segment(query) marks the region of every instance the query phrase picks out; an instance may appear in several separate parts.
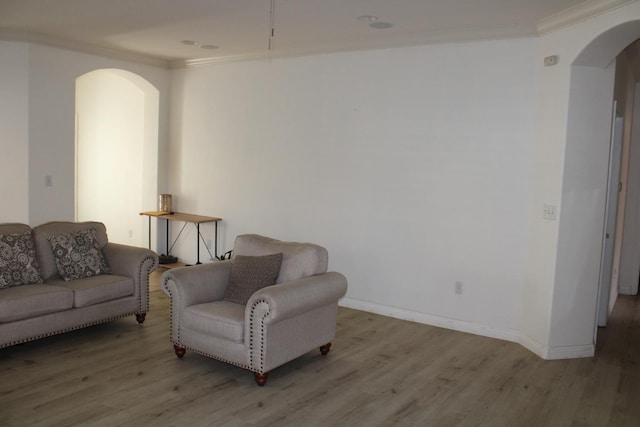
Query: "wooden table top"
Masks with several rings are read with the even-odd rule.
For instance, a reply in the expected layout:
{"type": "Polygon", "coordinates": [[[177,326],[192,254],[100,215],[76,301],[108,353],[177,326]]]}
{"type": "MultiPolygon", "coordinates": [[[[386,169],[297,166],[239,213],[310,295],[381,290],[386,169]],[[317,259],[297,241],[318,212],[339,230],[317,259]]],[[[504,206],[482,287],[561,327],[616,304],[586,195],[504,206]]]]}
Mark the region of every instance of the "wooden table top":
{"type": "Polygon", "coordinates": [[[222,218],[206,216],[177,212],[168,213],[160,211],[147,211],[145,212],[141,212],[140,215],[152,216],[169,220],[175,220],[193,223],[198,223],[217,222],[222,220],[222,218]]]}

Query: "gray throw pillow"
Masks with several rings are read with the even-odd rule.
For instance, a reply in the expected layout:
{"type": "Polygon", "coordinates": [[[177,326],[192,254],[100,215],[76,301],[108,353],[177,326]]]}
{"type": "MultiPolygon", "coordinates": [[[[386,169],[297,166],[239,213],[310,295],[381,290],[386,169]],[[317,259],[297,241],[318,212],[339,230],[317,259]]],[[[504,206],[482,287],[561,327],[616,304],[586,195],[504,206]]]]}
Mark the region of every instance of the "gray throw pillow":
{"type": "Polygon", "coordinates": [[[43,283],[36,257],[35,248],[31,232],[31,230],[20,234],[14,234],[0,235],[0,289],[26,284],[43,283]]]}
{"type": "Polygon", "coordinates": [[[96,236],[96,231],[93,227],[72,233],[52,236],[48,238],[52,248],[59,275],[66,281],[103,274],[110,273],[109,267],[105,259],[96,236]]]}
{"type": "Polygon", "coordinates": [[[229,283],[224,296],[224,300],[240,304],[246,304],[251,295],[263,287],[274,285],[279,274],[283,256],[282,252],[263,256],[247,256],[237,255],[233,260],[230,275],[229,283]]]}

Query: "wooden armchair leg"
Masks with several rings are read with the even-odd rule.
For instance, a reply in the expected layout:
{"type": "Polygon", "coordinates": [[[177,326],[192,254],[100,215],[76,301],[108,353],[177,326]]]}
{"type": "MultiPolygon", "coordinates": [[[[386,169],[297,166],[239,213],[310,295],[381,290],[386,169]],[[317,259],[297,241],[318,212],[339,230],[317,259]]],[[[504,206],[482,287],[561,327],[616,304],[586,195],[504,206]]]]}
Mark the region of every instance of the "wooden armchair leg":
{"type": "Polygon", "coordinates": [[[328,343],[320,347],[320,351],[322,355],[327,355],[330,350],[331,346],[331,343],[328,343]]]}
{"type": "Polygon", "coordinates": [[[268,373],[259,373],[255,372],[254,374],[255,380],[258,386],[263,386],[266,384],[268,376],[268,373]]]}
{"type": "Polygon", "coordinates": [[[146,315],[146,313],[140,313],[136,314],[136,319],[139,324],[141,324],[145,321],[146,315]]]}
{"type": "Polygon", "coordinates": [[[182,347],[175,345],[173,345],[175,353],[178,358],[182,358],[185,355],[186,349],[182,347]]]}

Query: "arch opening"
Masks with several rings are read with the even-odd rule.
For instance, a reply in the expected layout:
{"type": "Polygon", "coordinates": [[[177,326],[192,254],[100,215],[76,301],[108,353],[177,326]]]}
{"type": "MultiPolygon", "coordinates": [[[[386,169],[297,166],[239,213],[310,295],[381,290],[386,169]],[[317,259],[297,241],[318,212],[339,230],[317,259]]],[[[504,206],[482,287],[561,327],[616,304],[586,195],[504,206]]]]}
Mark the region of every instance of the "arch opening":
{"type": "Polygon", "coordinates": [[[150,83],[139,75],[121,69],[99,69],[76,78],[75,215],[77,221],[96,220],[106,224],[110,241],[137,246],[147,246],[147,223],[137,214],[155,203],[157,192],[157,182],[159,107],[159,91],[150,83]]]}
{"type": "Polygon", "coordinates": [[[635,20],[619,24],[601,33],[587,43],[571,64],[564,167],[562,186],[562,216],[559,231],[556,280],[550,337],[550,347],[569,346],[592,342],[594,352],[598,326],[598,307],[602,297],[600,275],[602,266],[600,262],[604,250],[605,228],[605,214],[612,129],[616,114],[613,110],[616,75],[616,59],[622,51],[640,37],[640,20],[635,20]]]}

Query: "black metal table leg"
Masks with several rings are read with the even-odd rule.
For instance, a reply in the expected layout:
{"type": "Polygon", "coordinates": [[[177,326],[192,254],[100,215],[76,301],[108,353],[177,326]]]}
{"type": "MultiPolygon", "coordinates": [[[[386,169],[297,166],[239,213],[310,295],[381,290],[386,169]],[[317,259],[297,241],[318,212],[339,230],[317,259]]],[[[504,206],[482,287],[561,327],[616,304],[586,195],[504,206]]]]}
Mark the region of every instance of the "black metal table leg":
{"type": "Polygon", "coordinates": [[[167,219],[165,219],[166,227],[166,255],[169,256],[169,220],[167,219]]]}
{"type": "Polygon", "coordinates": [[[197,242],[197,263],[195,264],[201,264],[200,259],[200,225],[198,222],[196,225],[197,230],[197,234],[196,238],[197,242]]]}

